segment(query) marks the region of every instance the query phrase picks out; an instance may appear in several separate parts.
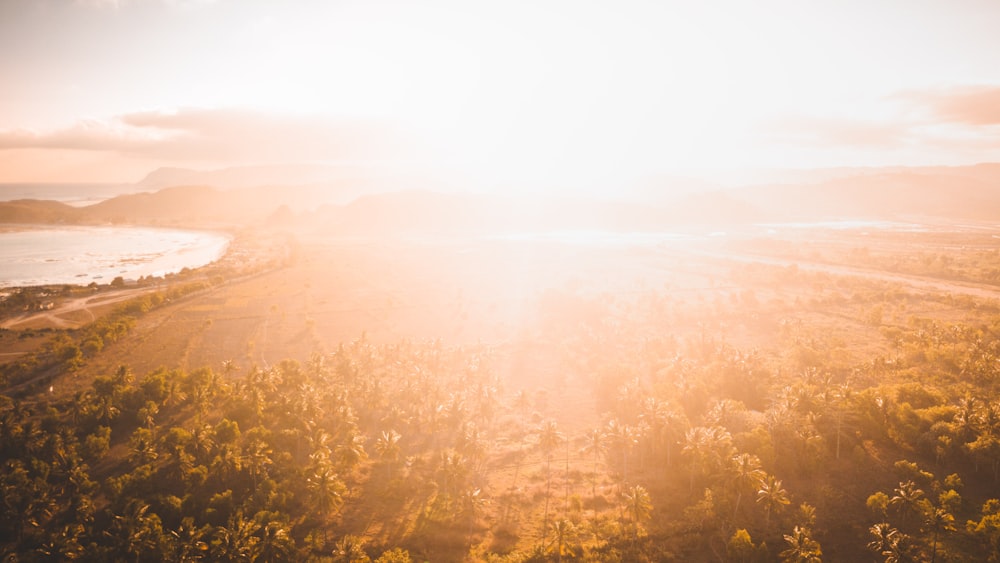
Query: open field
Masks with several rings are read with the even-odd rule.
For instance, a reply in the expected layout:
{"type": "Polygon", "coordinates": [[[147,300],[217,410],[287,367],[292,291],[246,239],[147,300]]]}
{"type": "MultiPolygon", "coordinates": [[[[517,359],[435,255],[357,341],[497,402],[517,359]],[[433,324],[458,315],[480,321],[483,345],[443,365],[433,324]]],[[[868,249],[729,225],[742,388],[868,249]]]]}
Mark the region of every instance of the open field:
{"type": "MultiPolygon", "coordinates": [[[[160,367],[190,369],[231,360],[244,367],[275,364],[285,358],[306,362],[314,353],[331,353],[338,344],[365,336],[374,342],[441,340],[455,346],[480,342],[502,345],[544,337],[546,322],[564,322],[574,314],[572,299],[600,299],[630,303],[652,293],[666,294],[689,308],[702,306],[718,315],[719,309],[753,299],[761,310],[751,318],[725,322],[713,328],[715,336],[748,347],[770,347],[776,344],[776,325],[757,330],[768,323],[839,323],[838,334],[871,344],[872,327],[856,319],[867,304],[857,288],[887,288],[920,296],[1000,299],[1000,285],[886,271],[870,263],[831,263],[815,256],[842,248],[842,240],[817,240],[808,245],[814,257],[771,252],[766,241],[684,241],[654,246],[621,247],[569,243],[480,240],[327,240],[299,235],[295,259],[282,267],[187,299],[181,305],[156,311],[142,318],[133,335],[86,369],[95,374],[109,371],[123,358],[140,373],[160,367]],[[745,250],[758,242],[753,254],[745,250]]],[[[37,327],[60,328],[58,318],[63,311],[81,310],[91,299],[78,299],[62,304],[59,309],[33,317],[37,327]]],[[[135,293],[108,293],[92,301],[112,303],[135,293]]],[[[699,329],[691,325],[671,328],[682,335],[699,329]]],[[[966,234],[966,245],[981,243],[984,237],[966,234]]],[[[25,320],[9,319],[2,322],[9,328],[25,320]]],[[[945,315],[928,303],[924,312],[945,315]]],[[[899,251],[889,243],[882,251],[899,251]]]]}

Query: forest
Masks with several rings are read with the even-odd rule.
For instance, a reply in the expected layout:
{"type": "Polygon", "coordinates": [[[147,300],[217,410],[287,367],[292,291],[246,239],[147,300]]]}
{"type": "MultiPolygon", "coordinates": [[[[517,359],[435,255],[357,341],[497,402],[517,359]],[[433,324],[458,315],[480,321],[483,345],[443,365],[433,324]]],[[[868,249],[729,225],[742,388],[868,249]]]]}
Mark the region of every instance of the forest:
{"type": "Polygon", "coordinates": [[[986,234],[929,232],[861,237],[854,233],[817,232],[807,253],[801,239],[713,241],[695,250],[654,248],[597,250],[552,243],[526,257],[523,243],[442,245],[392,244],[348,248],[301,236],[273,260],[186,273],[102,313],[96,322],[74,329],[27,327],[0,330],[0,346],[23,351],[2,365],[0,408],[0,551],[5,561],[587,561],[1000,561],[1000,288],[993,286],[1000,263],[986,234]],[[531,281],[515,297],[469,281],[485,262],[507,291],[515,279],[531,281]],[[241,324],[249,336],[224,341],[210,336],[241,324]],[[556,278],[522,273],[552,262],[556,278]],[[439,278],[452,280],[455,289],[436,290],[439,278]]]}

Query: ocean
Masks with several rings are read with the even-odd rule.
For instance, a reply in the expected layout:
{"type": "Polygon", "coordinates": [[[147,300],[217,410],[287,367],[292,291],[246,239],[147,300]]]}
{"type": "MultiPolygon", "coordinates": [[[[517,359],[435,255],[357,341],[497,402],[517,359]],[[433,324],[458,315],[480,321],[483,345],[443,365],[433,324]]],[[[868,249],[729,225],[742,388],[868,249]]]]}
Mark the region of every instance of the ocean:
{"type": "Polygon", "coordinates": [[[224,254],[230,239],[226,234],[213,232],[131,227],[87,227],[39,226],[24,228],[19,226],[15,229],[0,230],[0,287],[60,284],[74,284],[85,285],[94,282],[105,284],[120,276],[127,280],[135,280],[142,276],[159,276],[205,265],[218,259],[224,254]]]}
{"type": "MultiPolygon", "coordinates": [[[[203,231],[133,227],[0,224],[0,288],[32,285],[108,283],[120,275],[126,280],[135,280],[142,276],[159,276],[205,265],[219,259],[227,248],[230,237],[223,233],[203,231]]],[[[90,205],[118,195],[144,191],[131,184],[0,184],[0,201],[23,199],[54,200],[76,206],[90,205]]]]}

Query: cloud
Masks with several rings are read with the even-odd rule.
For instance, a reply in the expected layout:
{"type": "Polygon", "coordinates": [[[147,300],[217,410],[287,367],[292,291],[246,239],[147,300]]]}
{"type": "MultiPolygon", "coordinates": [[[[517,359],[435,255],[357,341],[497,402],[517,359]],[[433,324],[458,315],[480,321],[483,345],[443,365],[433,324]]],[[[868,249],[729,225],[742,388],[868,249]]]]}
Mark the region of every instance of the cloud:
{"type": "Polygon", "coordinates": [[[252,162],[392,160],[408,157],[411,145],[400,131],[385,124],[372,121],[336,119],[320,116],[270,114],[241,110],[185,108],[175,111],[157,111],[128,113],[109,120],[84,120],[67,129],[43,133],[22,130],[0,131],[0,149],[35,148],[67,149],[116,152],[121,154],[166,160],[252,162]]]}
{"type": "Polygon", "coordinates": [[[780,118],[767,122],[764,128],[773,141],[823,147],[892,148],[905,143],[910,134],[909,128],[905,124],[869,121],[845,118],[809,117],[798,116],[780,118]]]}
{"type": "Polygon", "coordinates": [[[112,120],[85,119],[66,129],[45,133],[24,129],[0,131],[0,149],[40,148],[47,149],[67,149],[97,151],[116,151],[129,152],[138,150],[157,141],[153,131],[144,131],[124,126],[112,120]]]}
{"type": "Polygon", "coordinates": [[[196,8],[217,3],[220,0],[74,0],[74,5],[91,9],[104,9],[117,10],[126,6],[132,5],[151,4],[161,4],[172,8],[189,9],[196,8]]]}
{"type": "Polygon", "coordinates": [[[1000,86],[965,86],[947,89],[903,92],[899,97],[916,104],[929,111],[933,118],[943,121],[973,126],[983,126],[1000,125],[1000,86]]]}

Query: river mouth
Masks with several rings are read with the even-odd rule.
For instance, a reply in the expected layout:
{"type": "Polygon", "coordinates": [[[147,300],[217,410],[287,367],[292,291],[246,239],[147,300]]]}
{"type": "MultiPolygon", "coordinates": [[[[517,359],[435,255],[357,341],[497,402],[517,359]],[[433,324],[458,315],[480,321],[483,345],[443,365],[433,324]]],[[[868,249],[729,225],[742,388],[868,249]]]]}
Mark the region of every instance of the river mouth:
{"type": "Polygon", "coordinates": [[[119,277],[126,281],[152,276],[157,277],[203,266],[222,258],[232,237],[222,232],[141,227],[35,226],[0,226],[0,287],[13,287],[70,284],[74,285],[107,284],[119,277]]]}

